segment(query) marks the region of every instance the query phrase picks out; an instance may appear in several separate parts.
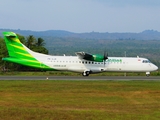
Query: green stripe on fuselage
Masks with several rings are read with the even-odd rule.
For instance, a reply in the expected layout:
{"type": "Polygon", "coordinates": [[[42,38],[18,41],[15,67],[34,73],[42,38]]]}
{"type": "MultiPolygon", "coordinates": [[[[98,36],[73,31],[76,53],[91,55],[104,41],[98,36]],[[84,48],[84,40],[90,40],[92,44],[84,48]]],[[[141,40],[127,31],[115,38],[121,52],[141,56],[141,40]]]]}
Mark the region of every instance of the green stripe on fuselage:
{"type": "Polygon", "coordinates": [[[46,70],[54,70],[54,69],[49,67],[44,64],[39,62],[40,61],[35,60],[21,59],[17,58],[19,59],[15,58],[9,57],[7,58],[5,58],[1,59],[6,61],[15,63],[27,66],[31,67],[38,68],[46,70]]]}

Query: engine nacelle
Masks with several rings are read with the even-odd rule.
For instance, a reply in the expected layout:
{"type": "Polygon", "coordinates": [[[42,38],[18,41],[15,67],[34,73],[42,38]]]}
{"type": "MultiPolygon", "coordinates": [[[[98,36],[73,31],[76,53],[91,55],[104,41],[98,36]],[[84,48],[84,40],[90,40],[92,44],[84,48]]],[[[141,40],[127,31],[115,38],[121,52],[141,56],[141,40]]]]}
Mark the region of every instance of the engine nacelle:
{"type": "Polygon", "coordinates": [[[99,62],[103,62],[104,60],[104,56],[97,54],[96,55],[92,55],[92,60],[91,61],[99,62]]]}

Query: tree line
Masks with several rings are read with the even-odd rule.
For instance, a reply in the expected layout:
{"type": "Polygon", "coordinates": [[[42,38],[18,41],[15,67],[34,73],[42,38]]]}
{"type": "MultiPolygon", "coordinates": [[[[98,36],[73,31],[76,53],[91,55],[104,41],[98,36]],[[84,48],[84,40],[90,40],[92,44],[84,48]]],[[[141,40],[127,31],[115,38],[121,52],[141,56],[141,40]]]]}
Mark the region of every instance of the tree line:
{"type": "MultiPolygon", "coordinates": [[[[48,54],[48,50],[45,47],[45,43],[44,39],[40,37],[38,38],[37,38],[32,35],[28,35],[30,36],[25,37],[21,35],[17,34],[18,37],[22,44],[23,44],[30,49],[36,52],[42,53],[44,54],[48,54]]],[[[0,37],[0,60],[1,58],[0,63],[0,67],[2,71],[14,70],[18,71],[21,70],[37,70],[32,68],[31,68],[17,64],[13,63],[5,62],[7,61],[2,61],[2,57],[3,58],[8,56],[8,53],[4,39],[0,37]]]]}

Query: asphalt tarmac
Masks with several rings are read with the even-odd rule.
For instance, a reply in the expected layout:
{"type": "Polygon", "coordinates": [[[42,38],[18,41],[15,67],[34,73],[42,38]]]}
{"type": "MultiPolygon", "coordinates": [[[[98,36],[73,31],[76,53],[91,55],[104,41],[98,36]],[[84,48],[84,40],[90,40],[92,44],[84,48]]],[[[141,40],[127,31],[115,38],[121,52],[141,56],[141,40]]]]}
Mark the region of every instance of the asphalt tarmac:
{"type": "Polygon", "coordinates": [[[118,81],[125,80],[127,81],[132,80],[158,80],[156,81],[160,80],[160,76],[148,76],[150,77],[142,76],[90,76],[86,77],[80,76],[0,76],[0,80],[107,80],[105,81],[110,80],[114,80],[118,81]]]}

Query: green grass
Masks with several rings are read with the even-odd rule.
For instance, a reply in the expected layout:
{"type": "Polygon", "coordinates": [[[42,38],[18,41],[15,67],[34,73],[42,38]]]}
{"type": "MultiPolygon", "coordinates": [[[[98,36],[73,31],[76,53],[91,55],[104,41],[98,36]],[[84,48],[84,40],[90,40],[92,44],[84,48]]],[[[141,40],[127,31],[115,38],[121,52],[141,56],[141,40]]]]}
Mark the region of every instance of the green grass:
{"type": "Polygon", "coordinates": [[[138,120],[160,120],[160,81],[103,81],[99,80],[95,81],[55,81],[46,81],[48,80],[40,81],[33,81],[0,81],[0,120],[62,120],[104,120],[108,119],[115,120],[138,120]]]}

